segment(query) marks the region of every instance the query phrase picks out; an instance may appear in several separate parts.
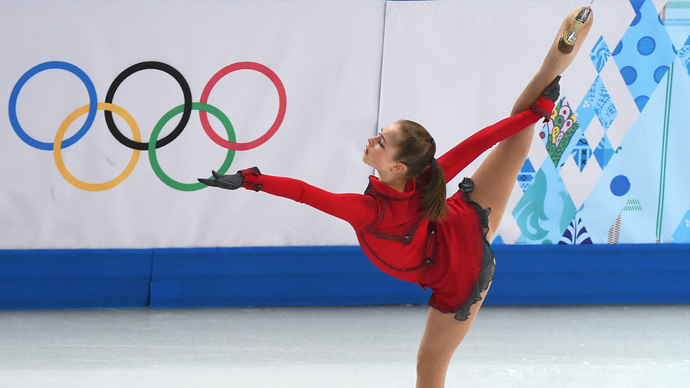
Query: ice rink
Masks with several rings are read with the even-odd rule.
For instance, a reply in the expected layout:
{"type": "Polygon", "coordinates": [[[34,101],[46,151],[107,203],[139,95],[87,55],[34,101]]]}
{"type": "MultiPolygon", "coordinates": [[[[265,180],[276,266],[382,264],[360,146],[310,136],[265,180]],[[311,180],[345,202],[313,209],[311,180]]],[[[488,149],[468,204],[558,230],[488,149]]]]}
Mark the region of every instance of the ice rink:
{"type": "MultiPolygon", "coordinates": [[[[426,306],[376,306],[369,307],[146,309],[37,310],[0,311],[0,387],[266,387],[413,387],[415,380],[415,358],[428,310],[426,306]]],[[[448,387],[690,387],[690,305],[655,305],[648,306],[483,307],[469,334],[456,353],[447,377],[448,387]]]]}

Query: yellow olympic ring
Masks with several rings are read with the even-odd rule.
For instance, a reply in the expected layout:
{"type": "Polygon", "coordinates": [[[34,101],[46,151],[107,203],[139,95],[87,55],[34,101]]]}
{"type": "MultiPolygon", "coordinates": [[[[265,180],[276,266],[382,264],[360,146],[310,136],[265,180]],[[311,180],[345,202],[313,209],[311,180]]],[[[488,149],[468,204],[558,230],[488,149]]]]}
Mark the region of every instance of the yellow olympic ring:
{"type": "MultiPolygon", "coordinates": [[[[111,181],[100,183],[90,183],[84,182],[74,177],[67,169],[63,161],[61,153],[62,141],[64,135],[71,124],[79,117],[89,112],[90,105],[88,104],[71,113],[62,123],[57,131],[54,143],[53,151],[55,162],[59,171],[66,181],[80,189],[88,191],[103,191],[108,190],[116,186],[124,180],[133,170],[137,163],[140,154],[140,150],[133,150],[132,158],[124,171],[111,181]]],[[[109,103],[98,103],[97,110],[110,111],[117,114],[124,119],[131,129],[133,136],[135,142],[140,142],[141,136],[138,126],[132,116],[122,108],[116,105],[109,103]]]]}

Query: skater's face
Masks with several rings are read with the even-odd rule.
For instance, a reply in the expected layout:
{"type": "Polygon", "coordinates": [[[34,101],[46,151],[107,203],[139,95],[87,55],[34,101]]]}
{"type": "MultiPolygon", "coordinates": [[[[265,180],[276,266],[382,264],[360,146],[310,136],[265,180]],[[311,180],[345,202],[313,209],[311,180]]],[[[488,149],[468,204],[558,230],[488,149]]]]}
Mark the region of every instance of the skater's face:
{"type": "Polygon", "coordinates": [[[376,169],[379,173],[392,172],[397,168],[400,163],[395,158],[398,151],[397,145],[401,136],[399,123],[393,123],[382,129],[377,136],[369,138],[364,152],[363,159],[364,163],[376,169]]]}

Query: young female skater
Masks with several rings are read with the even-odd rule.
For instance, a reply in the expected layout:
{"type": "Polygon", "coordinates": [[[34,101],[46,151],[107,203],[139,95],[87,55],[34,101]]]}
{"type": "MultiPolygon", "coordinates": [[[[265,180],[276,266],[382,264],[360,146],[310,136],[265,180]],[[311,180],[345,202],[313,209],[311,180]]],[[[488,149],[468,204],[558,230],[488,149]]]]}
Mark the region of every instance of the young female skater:
{"type": "Polygon", "coordinates": [[[365,194],[334,194],[293,179],[262,174],[257,167],[243,170],[233,175],[220,175],[213,172],[215,179],[198,179],[207,185],[233,190],[242,187],[288,198],[308,205],[349,222],[355,230],[364,253],[382,271],[399,279],[416,283],[433,291],[429,303],[431,307],[418,353],[417,366],[417,388],[443,387],[448,366],[454,352],[469,330],[493,279],[495,261],[488,242],[500,221],[518,174],[529,151],[535,123],[543,117],[549,117],[559,93],[558,76],[570,64],[592,24],[592,18],[578,34],[579,38],[572,53],[566,56],[557,49],[558,41],[580,10],[576,10],[566,18],[542,66],[515,103],[511,116],[476,133],[435,160],[436,143],[427,131],[417,123],[403,120],[388,125],[376,136],[369,139],[362,160],[378,172],[379,178],[371,176],[365,194]],[[464,178],[459,191],[446,200],[446,184],[476,158],[499,141],[498,146],[493,150],[471,178],[464,178]]]}

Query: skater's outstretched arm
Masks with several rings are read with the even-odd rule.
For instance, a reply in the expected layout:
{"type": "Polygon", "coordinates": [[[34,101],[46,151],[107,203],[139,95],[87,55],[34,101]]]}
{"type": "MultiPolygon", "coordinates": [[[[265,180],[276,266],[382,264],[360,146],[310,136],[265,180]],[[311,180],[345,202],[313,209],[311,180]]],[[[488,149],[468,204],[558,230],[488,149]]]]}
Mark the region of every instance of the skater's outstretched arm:
{"type": "Polygon", "coordinates": [[[372,196],[359,194],[348,193],[342,194],[332,193],[296,179],[261,174],[258,168],[254,167],[231,175],[221,175],[213,172],[214,179],[206,179],[200,178],[199,181],[210,186],[233,190],[243,187],[250,190],[259,191],[286,198],[308,205],[328,214],[346,221],[352,225],[356,230],[362,230],[375,222],[378,217],[377,203],[372,196]]]}

